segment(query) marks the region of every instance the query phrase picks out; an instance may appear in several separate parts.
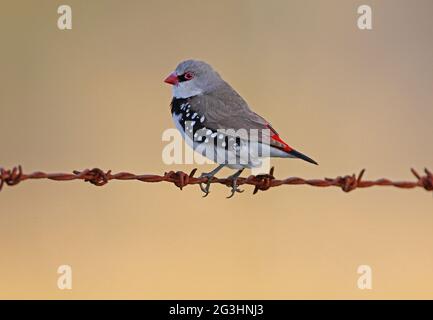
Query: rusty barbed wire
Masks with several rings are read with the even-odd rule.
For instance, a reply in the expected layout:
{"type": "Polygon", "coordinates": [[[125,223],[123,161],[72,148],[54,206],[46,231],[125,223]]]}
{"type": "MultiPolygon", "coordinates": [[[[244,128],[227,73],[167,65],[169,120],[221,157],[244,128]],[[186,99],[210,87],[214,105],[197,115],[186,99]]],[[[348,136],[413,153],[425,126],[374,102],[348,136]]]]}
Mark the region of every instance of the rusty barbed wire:
{"type": "MultiPolygon", "coordinates": [[[[198,169],[193,169],[189,174],[181,171],[172,171],[166,172],[162,175],[145,174],[139,175],[127,172],[121,172],[113,174],[111,170],[105,171],[98,168],[88,169],[81,171],[74,171],[71,173],[47,173],[38,171],[28,174],[24,173],[21,166],[16,166],[11,171],[0,167],[0,192],[5,185],[13,186],[23,181],[34,179],[46,179],[56,181],[60,181],[83,180],[97,186],[103,186],[112,180],[136,180],[144,182],[167,182],[172,183],[181,189],[188,185],[193,185],[207,182],[208,178],[193,177],[198,169]]],[[[359,188],[364,188],[376,186],[391,186],[404,189],[423,188],[427,191],[433,191],[433,173],[425,168],[425,175],[420,175],[415,169],[410,170],[417,180],[412,182],[402,181],[393,181],[384,178],[376,180],[363,180],[365,169],[361,170],[358,175],[353,174],[334,178],[314,179],[305,179],[297,177],[290,177],[282,180],[274,178],[274,167],[272,167],[269,174],[253,175],[245,178],[239,177],[237,183],[239,185],[254,185],[254,189],[253,194],[283,185],[307,185],[317,187],[339,187],[345,192],[349,192],[359,188]]],[[[212,177],[210,183],[217,183],[229,186],[231,185],[232,180],[228,178],[220,178],[212,177]]]]}

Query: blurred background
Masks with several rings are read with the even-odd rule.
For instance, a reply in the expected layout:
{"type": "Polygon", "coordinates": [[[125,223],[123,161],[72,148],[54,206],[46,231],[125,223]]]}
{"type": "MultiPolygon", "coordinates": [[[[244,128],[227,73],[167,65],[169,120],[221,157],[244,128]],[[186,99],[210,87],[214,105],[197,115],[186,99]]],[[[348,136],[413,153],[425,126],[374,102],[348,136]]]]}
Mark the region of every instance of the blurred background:
{"type": "MultiPolygon", "coordinates": [[[[138,173],[160,173],[171,170],[190,171],[195,165],[164,165],[161,158],[163,130],[174,127],[169,110],[172,89],[162,81],[182,59],[195,58],[207,61],[247,100],[254,110],[269,119],[285,140],[320,163],[319,167],[297,160],[273,159],[276,177],[296,176],[318,178],[352,174],[366,167],[366,179],[387,177],[399,180],[414,180],[409,167],[433,169],[432,127],[433,73],[433,2],[429,0],[333,1],[242,0],[230,1],[131,1],[21,1],[2,1],[0,16],[1,67],[0,80],[0,167],[10,168],[21,163],[25,171],[68,172],[92,167],[138,173]],[[357,29],[357,8],[364,3],[373,8],[373,31],[357,29]],[[72,30],[62,31],[57,28],[57,7],[63,3],[72,6],[72,30]]],[[[228,189],[218,184],[204,200],[197,185],[180,190],[170,184],[115,181],[101,188],[80,182],[29,181],[13,187],[4,187],[0,194],[0,298],[240,299],[345,298],[433,298],[433,196],[421,189],[405,190],[383,187],[359,190],[346,194],[337,188],[314,188],[306,186],[284,186],[253,196],[251,187],[227,201],[228,189]],[[57,289],[58,265],[69,264],[73,271],[73,290],[57,289]],[[357,267],[366,264],[373,270],[373,290],[359,290],[357,267]]],[[[199,166],[199,172],[208,171],[215,166],[199,166]]],[[[221,176],[232,173],[226,169],[221,176]]]]}

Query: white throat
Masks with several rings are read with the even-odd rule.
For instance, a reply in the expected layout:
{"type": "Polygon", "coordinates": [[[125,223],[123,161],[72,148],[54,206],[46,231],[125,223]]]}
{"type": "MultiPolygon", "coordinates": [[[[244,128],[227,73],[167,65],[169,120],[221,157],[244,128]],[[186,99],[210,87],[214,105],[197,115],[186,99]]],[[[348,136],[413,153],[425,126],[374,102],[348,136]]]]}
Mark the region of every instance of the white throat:
{"type": "Polygon", "coordinates": [[[202,94],[202,90],[198,88],[194,85],[193,81],[184,81],[186,82],[181,82],[176,85],[173,85],[173,96],[176,98],[187,98],[198,95],[202,94]]]}

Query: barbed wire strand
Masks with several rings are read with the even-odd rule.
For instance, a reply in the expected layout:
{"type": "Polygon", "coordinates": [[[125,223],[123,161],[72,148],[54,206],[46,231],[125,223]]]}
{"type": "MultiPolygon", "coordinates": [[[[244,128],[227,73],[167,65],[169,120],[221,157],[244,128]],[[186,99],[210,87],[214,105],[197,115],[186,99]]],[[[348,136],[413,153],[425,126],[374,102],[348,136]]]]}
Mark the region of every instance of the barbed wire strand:
{"type": "MultiPolygon", "coordinates": [[[[162,175],[145,174],[139,175],[127,172],[121,172],[113,174],[111,170],[105,171],[98,168],[88,169],[81,171],[74,171],[71,173],[47,173],[38,171],[28,174],[24,173],[21,166],[17,166],[10,170],[0,168],[0,192],[5,185],[12,186],[16,185],[21,182],[32,179],[46,179],[56,181],[60,181],[83,180],[97,186],[102,186],[113,180],[136,180],[149,183],[166,182],[172,183],[181,189],[188,185],[193,185],[207,182],[209,178],[203,177],[193,177],[198,169],[193,169],[189,174],[181,171],[172,171],[166,172],[162,175]]],[[[237,181],[237,185],[254,185],[254,189],[253,194],[283,185],[307,185],[317,187],[339,187],[345,192],[349,192],[359,188],[366,188],[376,186],[390,186],[403,189],[423,188],[428,191],[433,191],[433,173],[427,169],[424,170],[425,175],[420,175],[415,169],[410,170],[417,180],[412,182],[404,181],[394,181],[384,178],[371,181],[363,180],[365,169],[361,170],[358,175],[353,174],[334,178],[314,179],[305,179],[297,177],[290,177],[282,180],[274,178],[274,167],[271,167],[269,174],[253,175],[246,178],[240,177],[237,181]]],[[[231,186],[232,180],[228,178],[219,178],[213,177],[210,182],[231,186]]]]}

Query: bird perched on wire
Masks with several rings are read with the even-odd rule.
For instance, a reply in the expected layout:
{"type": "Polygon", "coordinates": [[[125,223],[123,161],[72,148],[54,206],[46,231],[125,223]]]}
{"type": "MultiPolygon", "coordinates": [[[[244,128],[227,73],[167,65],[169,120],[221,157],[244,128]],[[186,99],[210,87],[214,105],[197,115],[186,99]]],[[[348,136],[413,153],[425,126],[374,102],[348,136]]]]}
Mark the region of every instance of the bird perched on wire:
{"type": "Polygon", "coordinates": [[[242,192],[237,185],[237,179],[245,168],[251,168],[260,166],[262,157],[298,158],[317,165],[316,161],[290,147],[279,135],[269,122],[251,110],[245,100],[206,62],[195,60],[187,60],[180,63],[176,68],[164,81],[173,86],[173,97],[171,103],[171,112],[175,125],[189,145],[196,151],[218,163],[218,167],[209,173],[203,173],[201,177],[207,177],[207,183],[199,185],[203,192],[208,195],[211,181],[215,174],[225,166],[239,170],[229,178],[232,182],[230,198],[237,192],[242,192]]]}

